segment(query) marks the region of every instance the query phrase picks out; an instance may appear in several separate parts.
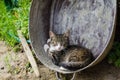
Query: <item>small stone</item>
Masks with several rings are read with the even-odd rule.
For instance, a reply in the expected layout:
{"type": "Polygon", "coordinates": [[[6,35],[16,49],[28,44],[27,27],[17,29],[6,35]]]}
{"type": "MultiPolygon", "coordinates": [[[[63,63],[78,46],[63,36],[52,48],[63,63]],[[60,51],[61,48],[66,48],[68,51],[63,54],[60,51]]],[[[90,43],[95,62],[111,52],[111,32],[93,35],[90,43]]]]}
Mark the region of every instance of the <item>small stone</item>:
{"type": "Polygon", "coordinates": [[[1,67],[1,70],[5,69],[3,68],[5,67],[1,67]]]}

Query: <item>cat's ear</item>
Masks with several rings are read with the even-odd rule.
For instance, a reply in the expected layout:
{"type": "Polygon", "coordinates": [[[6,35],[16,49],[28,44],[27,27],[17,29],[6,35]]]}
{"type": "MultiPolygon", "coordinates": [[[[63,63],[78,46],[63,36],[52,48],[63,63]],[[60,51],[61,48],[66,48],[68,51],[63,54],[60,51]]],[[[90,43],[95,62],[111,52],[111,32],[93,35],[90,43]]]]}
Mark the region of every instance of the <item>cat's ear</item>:
{"type": "Polygon", "coordinates": [[[65,37],[69,37],[70,33],[70,30],[67,30],[64,34],[65,37]]]}
{"type": "Polygon", "coordinates": [[[51,31],[49,31],[49,34],[50,38],[55,37],[55,33],[51,31]]]}

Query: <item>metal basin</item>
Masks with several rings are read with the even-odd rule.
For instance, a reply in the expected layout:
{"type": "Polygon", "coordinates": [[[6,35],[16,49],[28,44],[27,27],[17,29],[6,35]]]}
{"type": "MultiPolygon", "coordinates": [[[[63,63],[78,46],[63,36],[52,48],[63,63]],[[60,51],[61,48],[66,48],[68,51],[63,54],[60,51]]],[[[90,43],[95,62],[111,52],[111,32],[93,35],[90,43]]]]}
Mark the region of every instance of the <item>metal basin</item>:
{"type": "Polygon", "coordinates": [[[47,67],[53,70],[64,73],[69,73],[78,72],[87,68],[95,65],[105,58],[105,57],[110,49],[113,42],[115,29],[115,25],[116,9],[116,0],[33,0],[31,7],[30,13],[29,28],[30,37],[32,46],[38,59],[47,67]],[[48,33],[50,29],[56,33],[60,34],[66,31],[68,29],[70,29],[70,44],[80,45],[85,47],[91,50],[95,58],[95,59],[92,63],[85,67],[81,69],[74,71],[68,71],[70,70],[64,71],[60,70],[58,66],[54,65],[47,55],[44,51],[43,47],[49,37],[48,33]]]}

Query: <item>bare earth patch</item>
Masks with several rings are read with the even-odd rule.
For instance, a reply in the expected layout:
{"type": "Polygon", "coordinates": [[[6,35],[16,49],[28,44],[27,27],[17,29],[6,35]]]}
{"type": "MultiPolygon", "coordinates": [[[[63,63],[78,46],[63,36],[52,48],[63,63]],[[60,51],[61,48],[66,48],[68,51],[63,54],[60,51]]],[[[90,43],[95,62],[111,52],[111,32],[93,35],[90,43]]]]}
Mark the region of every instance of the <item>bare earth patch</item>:
{"type": "MultiPolygon", "coordinates": [[[[18,52],[16,53],[9,49],[11,48],[7,47],[3,41],[0,41],[0,80],[56,80],[55,76],[54,71],[51,70],[46,67],[40,63],[38,63],[40,73],[40,77],[38,79],[35,75],[32,69],[29,64],[28,60],[24,52],[18,52]]],[[[75,80],[120,80],[120,68],[115,67],[107,63],[105,59],[104,61],[103,61],[99,64],[95,66],[83,71],[79,73],[77,73],[75,80]]]]}
{"type": "Polygon", "coordinates": [[[38,78],[36,77],[30,65],[29,64],[28,60],[24,52],[19,52],[15,53],[12,49],[11,51],[10,48],[6,46],[4,42],[2,41],[0,41],[0,80],[56,80],[52,78],[55,78],[54,72],[45,67],[45,66],[41,64],[37,65],[39,66],[40,73],[40,77],[38,78]]]}

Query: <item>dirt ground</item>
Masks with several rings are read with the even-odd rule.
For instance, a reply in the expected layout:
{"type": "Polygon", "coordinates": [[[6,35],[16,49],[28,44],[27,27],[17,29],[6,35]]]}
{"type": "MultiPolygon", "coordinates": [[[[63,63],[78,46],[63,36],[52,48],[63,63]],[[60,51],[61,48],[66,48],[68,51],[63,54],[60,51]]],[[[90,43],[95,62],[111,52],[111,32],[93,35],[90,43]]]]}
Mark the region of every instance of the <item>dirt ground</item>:
{"type": "MultiPolygon", "coordinates": [[[[35,75],[31,67],[30,66],[26,56],[24,52],[18,52],[16,53],[7,46],[5,44],[3,41],[0,41],[0,80],[56,80],[55,74],[54,71],[51,70],[47,68],[39,62],[38,63],[40,73],[40,77],[38,79],[35,75]]],[[[103,61],[95,66],[85,70],[81,72],[76,74],[75,80],[120,80],[120,68],[115,67],[112,65],[108,64],[106,60],[103,60],[103,61]]]]}

